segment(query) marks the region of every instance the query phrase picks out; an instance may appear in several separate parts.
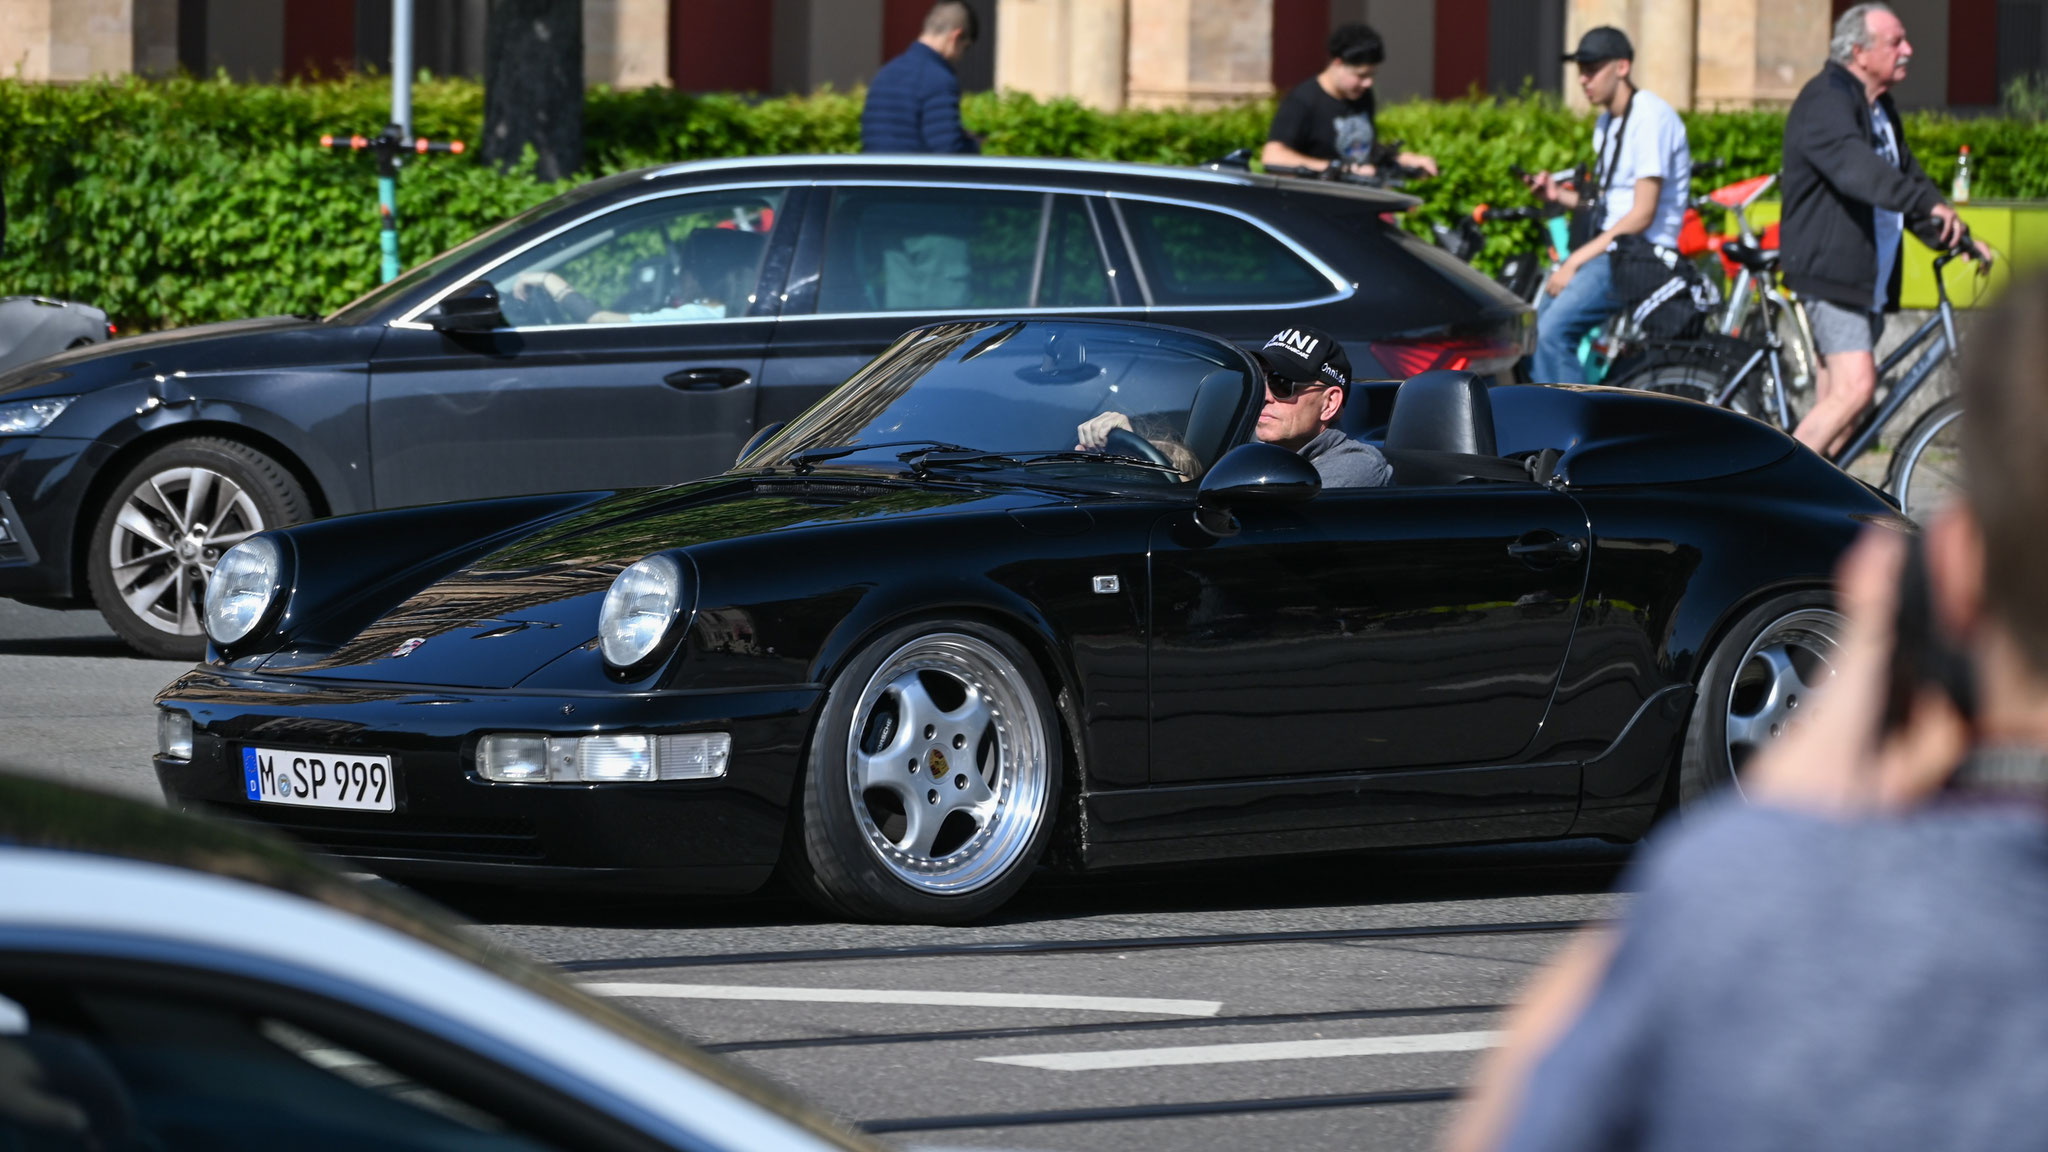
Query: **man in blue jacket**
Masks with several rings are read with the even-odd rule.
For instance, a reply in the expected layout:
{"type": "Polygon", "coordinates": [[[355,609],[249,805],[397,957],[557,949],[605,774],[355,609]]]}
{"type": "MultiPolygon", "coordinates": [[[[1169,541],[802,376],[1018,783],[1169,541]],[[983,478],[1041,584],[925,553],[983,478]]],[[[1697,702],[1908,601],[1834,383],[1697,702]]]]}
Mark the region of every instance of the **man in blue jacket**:
{"type": "Polygon", "coordinates": [[[904,53],[884,64],[869,86],[861,118],[863,152],[979,153],[979,143],[962,128],[959,113],[960,89],[954,67],[976,40],[979,26],[973,9],[962,0],[939,0],[927,14],[920,37],[904,53]]]}

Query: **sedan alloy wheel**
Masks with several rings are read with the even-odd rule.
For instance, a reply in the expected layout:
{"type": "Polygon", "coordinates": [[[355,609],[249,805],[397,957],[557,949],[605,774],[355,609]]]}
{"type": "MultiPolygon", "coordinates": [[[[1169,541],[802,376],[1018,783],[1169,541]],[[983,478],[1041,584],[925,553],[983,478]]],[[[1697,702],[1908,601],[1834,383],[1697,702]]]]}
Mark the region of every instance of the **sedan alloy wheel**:
{"type": "Polygon", "coordinates": [[[225,440],[199,439],[171,445],[142,460],[116,487],[95,528],[89,573],[94,599],[115,631],[147,655],[194,660],[203,654],[205,642],[200,615],[205,586],[220,556],[235,544],[260,531],[306,518],[306,500],[298,483],[272,461],[249,447],[225,440]]]}

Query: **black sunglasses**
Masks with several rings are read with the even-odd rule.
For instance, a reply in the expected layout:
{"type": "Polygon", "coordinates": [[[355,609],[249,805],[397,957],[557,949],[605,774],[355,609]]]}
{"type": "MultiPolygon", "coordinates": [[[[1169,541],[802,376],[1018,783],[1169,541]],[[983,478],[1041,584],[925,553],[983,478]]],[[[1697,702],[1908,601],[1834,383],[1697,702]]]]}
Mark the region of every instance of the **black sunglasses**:
{"type": "Polygon", "coordinates": [[[1265,385],[1275,399],[1284,401],[1292,398],[1298,391],[1313,387],[1334,387],[1335,385],[1320,381],[1297,382],[1269,371],[1265,376],[1265,385]]]}

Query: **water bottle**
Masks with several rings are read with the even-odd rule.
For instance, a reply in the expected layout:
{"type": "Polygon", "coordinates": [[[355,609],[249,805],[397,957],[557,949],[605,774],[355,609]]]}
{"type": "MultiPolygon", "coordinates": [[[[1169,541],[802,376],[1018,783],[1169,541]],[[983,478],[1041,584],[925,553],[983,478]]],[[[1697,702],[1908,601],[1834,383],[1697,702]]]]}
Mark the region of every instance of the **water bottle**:
{"type": "Polygon", "coordinates": [[[1970,200],[1970,147],[1965,143],[1960,149],[1952,182],[1950,202],[1956,205],[1967,204],[1970,200]]]}

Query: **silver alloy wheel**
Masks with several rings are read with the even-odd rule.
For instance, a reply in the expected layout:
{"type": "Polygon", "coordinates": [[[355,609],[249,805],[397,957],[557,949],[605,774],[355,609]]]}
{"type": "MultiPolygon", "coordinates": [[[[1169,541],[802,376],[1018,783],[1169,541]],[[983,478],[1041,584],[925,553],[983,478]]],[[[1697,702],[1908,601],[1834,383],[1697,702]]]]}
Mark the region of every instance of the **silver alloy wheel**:
{"type": "Polygon", "coordinates": [[[1739,791],[1742,766],[1762,746],[1780,734],[1835,673],[1834,658],[1845,619],[1839,613],[1823,608],[1804,608],[1785,615],[1763,630],[1744,652],[1729,693],[1724,729],[1729,764],[1739,791]]]}
{"type": "Polygon", "coordinates": [[[261,513],[246,491],[222,473],[199,466],[178,466],[153,474],[126,495],[110,532],[108,555],[115,587],[131,612],[148,626],[165,633],[184,636],[200,635],[199,601],[221,553],[266,527],[261,513]]]}
{"type": "Polygon", "coordinates": [[[1030,689],[1004,654],[976,636],[946,632],[918,637],[891,654],[870,677],[854,707],[846,760],[854,815],[867,847],[895,878],[927,894],[961,894],[979,889],[1004,877],[1030,847],[1045,818],[1049,789],[1048,736],[1030,689]]]}

